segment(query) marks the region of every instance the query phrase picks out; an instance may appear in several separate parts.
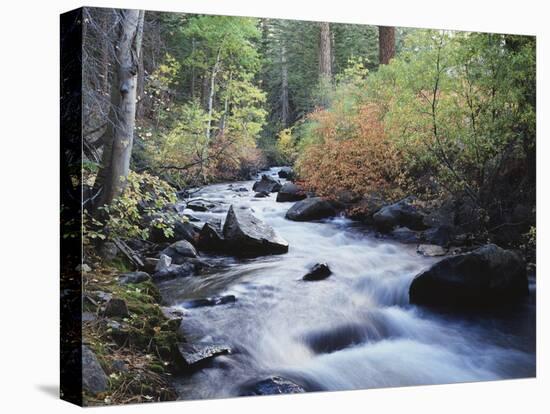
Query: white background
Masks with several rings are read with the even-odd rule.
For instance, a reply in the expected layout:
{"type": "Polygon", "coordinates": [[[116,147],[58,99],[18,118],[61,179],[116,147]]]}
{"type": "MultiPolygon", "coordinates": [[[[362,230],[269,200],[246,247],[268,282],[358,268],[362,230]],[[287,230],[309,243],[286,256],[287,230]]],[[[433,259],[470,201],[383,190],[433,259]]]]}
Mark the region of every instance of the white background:
{"type": "MultiPolygon", "coordinates": [[[[35,2],[20,0],[13,0],[2,3],[0,26],[0,198],[0,318],[0,410],[5,413],[22,412],[59,413],[74,412],[79,409],[57,399],[59,370],[58,297],[58,202],[59,194],[58,143],[59,13],[84,5],[76,1],[64,0],[35,2]]],[[[538,379],[486,383],[310,394],[306,395],[172,403],[120,407],[104,409],[111,413],[171,412],[266,413],[314,412],[319,413],[377,412],[438,413],[530,413],[550,412],[550,387],[548,363],[548,299],[548,214],[548,145],[543,137],[548,138],[548,98],[549,14],[542,1],[422,0],[351,1],[335,0],[330,2],[287,0],[248,1],[244,0],[132,0],[128,1],[89,1],[86,5],[289,18],[403,26],[506,32],[538,35],[538,243],[538,379]]]]}

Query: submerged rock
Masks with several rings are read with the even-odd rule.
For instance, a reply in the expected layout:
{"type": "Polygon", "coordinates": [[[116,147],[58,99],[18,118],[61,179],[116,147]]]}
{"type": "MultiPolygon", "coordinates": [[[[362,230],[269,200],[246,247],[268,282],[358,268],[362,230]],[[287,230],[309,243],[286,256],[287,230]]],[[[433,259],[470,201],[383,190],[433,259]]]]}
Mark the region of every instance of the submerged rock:
{"type": "Polygon", "coordinates": [[[287,212],[285,216],[287,219],[295,221],[306,221],[319,220],[325,218],[336,216],[336,210],[331,203],[319,197],[311,197],[295,203],[287,212]]]}
{"type": "Polygon", "coordinates": [[[350,347],[364,342],[370,340],[379,340],[385,337],[387,333],[384,325],[370,322],[373,326],[368,326],[353,323],[349,323],[339,326],[315,330],[303,336],[304,343],[315,353],[330,353],[350,347]]]}
{"type": "Polygon", "coordinates": [[[216,207],[216,204],[209,202],[208,202],[201,200],[191,200],[186,204],[186,208],[194,211],[201,212],[205,212],[216,207]]]}
{"type": "Polygon", "coordinates": [[[411,197],[408,197],[398,202],[384,207],[383,207],[372,216],[375,227],[382,232],[388,232],[398,226],[406,227],[415,230],[424,230],[426,226],[423,221],[424,216],[413,203],[415,198],[411,197]]]}
{"type": "Polygon", "coordinates": [[[108,379],[95,354],[86,346],[82,346],[82,385],[84,389],[92,394],[95,394],[106,391],[108,386],[108,379]]]}
{"type": "Polygon", "coordinates": [[[252,189],[257,192],[265,192],[270,193],[279,191],[281,188],[281,184],[279,181],[272,178],[264,174],[262,176],[260,181],[255,182],[252,189]]]}
{"type": "Polygon", "coordinates": [[[283,239],[277,235],[274,229],[257,218],[248,211],[243,209],[236,209],[231,206],[226,217],[223,229],[224,245],[225,251],[236,256],[243,257],[252,257],[271,254],[282,254],[288,252],[288,243],[283,239]]]}
{"type": "Polygon", "coordinates": [[[257,192],[254,196],[256,198],[264,198],[269,197],[269,195],[270,193],[263,191],[259,191],[261,192],[257,192]]]}
{"type": "Polygon", "coordinates": [[[516,253],[501,248],[493,244],[488,244],[473,251],[444,259],[418,275],[413,281],[409,290],[410,302],[414,304],[467,308],[481,308],[514,302],[528,295],[528,284],[525,266],[522,260],[516,253]]]}
{"type": "Polygon", "coordinates": [[[236,297],[233,295],[227,295],[218,297],[195,299],[186,301],[181,305],[185,308],[207,307],[232,303],[236,302],[236,297]]]}
{"type": "Polygon", "coordinates": [[[187,259],[197,257],[197,252],[195,248],[191,243],[186,240],[181,240],[172,244],[161,252],[161,255],[169,256],[172,260],[172,264],[182,264],[188,261],[187,259]]]}
{"type": "Polygon", "coordinates": [[[299,187],[295,184],[290,182],[286,182],[279,191],[277,195],[276,200],[278,202],[299,201],[305,199],[307,196],[305,192],[299,187]]]}
{"type": "Polygon", "coordinates": [[[239,396],[268,395],[287,394],[304,393],[305,389],[296,383],[288,379],[278,376],[272,376],[272,377],[253,383],[243,386],[239,396]]]}
{"type": "Polygon", "coordinates": [[[326,263],[316,263],[310,270],[307,274],[303,276],[303,281],[316,281],[325,279],[330,276],[332,272],[329,267],[326,263]]]}

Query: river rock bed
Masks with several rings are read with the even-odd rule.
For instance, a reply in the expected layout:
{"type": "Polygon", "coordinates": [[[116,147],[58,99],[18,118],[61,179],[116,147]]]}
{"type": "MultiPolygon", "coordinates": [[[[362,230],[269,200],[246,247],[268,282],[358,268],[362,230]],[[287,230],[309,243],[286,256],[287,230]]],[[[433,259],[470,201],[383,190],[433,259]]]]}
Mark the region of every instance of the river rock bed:
{"type": "MultiPolygon", "coordinates": [[[[212,355],[207,366],[174,380],[180,399],[212,398],[270,393],[358,389],[527,377],[535,374],[534,295],[529,295],[511,307],[475,314],[446,312],[409,304],[409,289],[415,277],[455,252],[444,243],[422,244],[431,232],[445,241],[443,230],[427,225],[407,200],[388,207],[373,220],[374,228],[344,218],[334,204],[314,198],[293,202],[277,202],[275,193],[286,186],[287,171],[274,168],[252,181],[207,186],[193,195],[202,200],[200,204],[191,203],[192,210],[183,210],[183,214],[192,214],[200,231],[196,242],[198,259],[210,265],[193,276],[157,281],[165,304],[185,313],[182,324],[188,344],[223,344],[230,352],[212,355]],[[228,216],[247,215],[241,222],[257,221],[273,231],[274,240],[283,240],[288,251],[271,251],[266,247],[253,257],[239,250],[239,241],[256,233],[236,232],[232,242],[223,226],[228,216]],[[318,264],[326,264],[330,273],[323,271],[317,283],[303,283],[302,278],[318,264]],[[408,239],[391,237],[406,228],[408,239]],[[386,234],[380,238],[377,227],[386,234]],[[405,222],[412,228],[398,227],[405,222]]],[[[259,237],[255,243],[268,247],[270,242],[259,237]]]]}

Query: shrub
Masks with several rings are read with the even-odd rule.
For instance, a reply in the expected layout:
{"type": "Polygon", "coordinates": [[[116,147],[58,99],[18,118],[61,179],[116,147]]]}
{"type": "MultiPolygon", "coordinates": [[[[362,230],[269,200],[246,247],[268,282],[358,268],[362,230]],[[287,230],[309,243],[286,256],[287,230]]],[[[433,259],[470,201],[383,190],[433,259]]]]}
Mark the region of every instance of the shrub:
{"type": "Polygon", "coordinates": [[[401,188],[406,182],[403,170],[402,156],[386,135],[376,105],[364,105],[354,114],[343,114],[336,110],[319,110],[310,115],[309,121],[315,125],[313,130],[318,143],[307,146],[298,161],[297,168],[307,187],[312,189],[322,196],[333,196],[342,191],[348,192],[360,197],[374,191],[389,198],[396,198],[402,194],[401,188]]]}
{"type": "Polygon", "coordinates": [[[174,215],[169,213],[164,209],[168,204],[177,202],[174,190],[169,184],[155,176],[145,173],[140,174],[131,171],[128,176],[124,192],[109,205],[99,207],[100,213],[98,217],[94,217],[88,212],[84,211],[84,231],[83,236],[84,244],[89,244],[91,240],[98,239],[102,240],[119,238],[124,239],[139,238],[148,239],[150,227],[162,230],[167,238],[173,236],[174,215]]]}

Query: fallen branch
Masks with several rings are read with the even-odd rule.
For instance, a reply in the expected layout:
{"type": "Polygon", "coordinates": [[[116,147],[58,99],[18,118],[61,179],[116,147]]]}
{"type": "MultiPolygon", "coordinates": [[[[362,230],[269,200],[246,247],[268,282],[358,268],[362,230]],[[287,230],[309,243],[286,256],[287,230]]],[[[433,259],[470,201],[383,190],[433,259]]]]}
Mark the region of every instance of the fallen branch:
{"type": "Polygon", "coordinates": [[[144,264],[139,257],[136,252],[131,249],[126,243],[121,240],[117,238],[116,237],[113,241],[119,250],[133,263],[140,268],[144,267],[144,264]]]}

